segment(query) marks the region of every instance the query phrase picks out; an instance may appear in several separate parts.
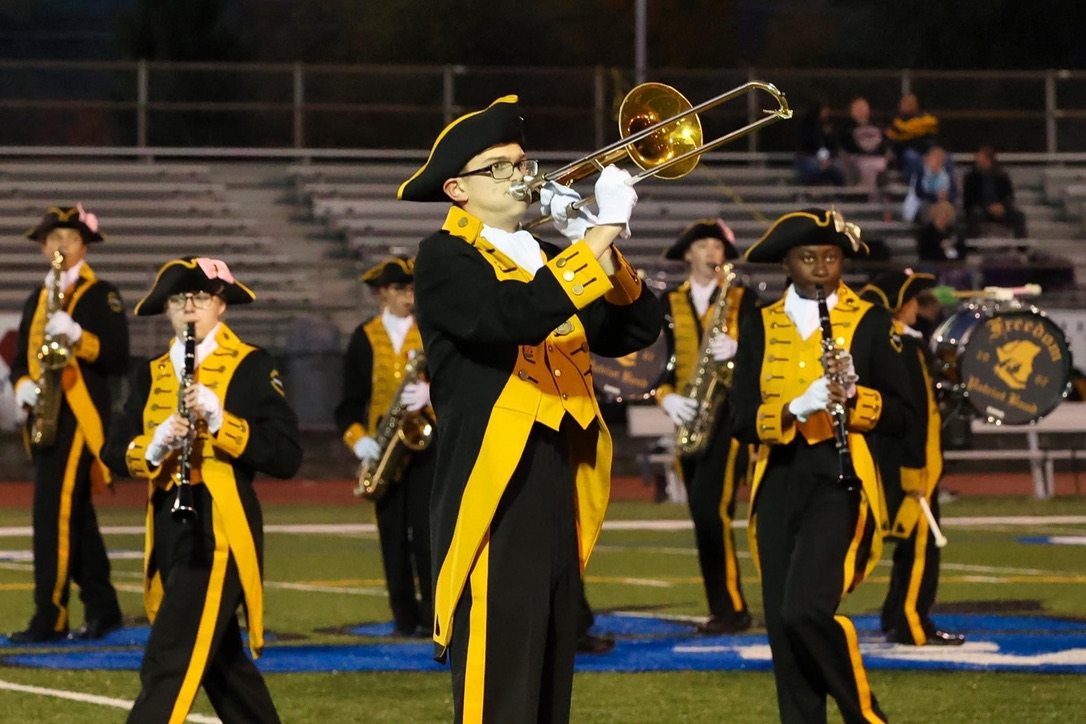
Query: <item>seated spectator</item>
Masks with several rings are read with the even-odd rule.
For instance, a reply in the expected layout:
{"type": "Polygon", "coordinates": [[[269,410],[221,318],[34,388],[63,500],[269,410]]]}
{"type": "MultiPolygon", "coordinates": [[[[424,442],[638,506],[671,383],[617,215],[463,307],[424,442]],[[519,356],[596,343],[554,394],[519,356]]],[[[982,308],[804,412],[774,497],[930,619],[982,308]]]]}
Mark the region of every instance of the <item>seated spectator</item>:
{"type": "Polygon", "coordinates": [[[874,198],[878,195],[881,177],[887,168],[889,156],[887,140],[881,129],[870,121],[870,105],[864,97],[857,97],[850,103],[849,118],[844,123],[841,134],[842,166],[848,177],[849,182],[860,185],[867,189],[870,198],[874,198]]]}
{"type": "Polygon", "coordinates": [[[958,231],[954,206],[946,199],[933,204],[929,211],[929,220],[918,229],[916,237],[917,256],[922,263],[923,270],[936,274],[941,284],[967,290],[973,286],[972,274],[965,266],[966,248],[965,243],[958,231]]]}
{"type": "Polygon", "coordinates": [[[886,131],[886,136],[890,143],[903,179],[908,180],[918,173],[922,165],[923,158],[929,149],[938,144],[939,120],[930,113],[921,111],[916,94],[906,94],[900,99],[897,114],[892,120],[886,131]]]}
{"type": "Polygon", "coordinates": [[[991,222],[1011,229],[1015,238],[1027,238],[1025,215],[1015,206],[1013,185],[1009,176],[997,163],[993,146],[983,146],[976,151],[974,167],[965,175],[963,183],[963,206],[966,217],[966,236],[972,239],[980,235],[982,222],[991,222]]]}
{"type": "Polygon", "coordinates": [[[955,179],[947,164],[947,154],[940,146],[932,146],[924,156],[921,168],[910,180],[909,194],[904,201],[902,215],[905,220],[923,224],[928,220],[928,212],[932,205],[940,201],[956,202],[958,193],[955,179]]]}
{"type": "Polygon", "coordinates": [[[799,123],[795,165],[797,182],[803,185],[828,185],[843,186],[845,182],[844,173],[836,162],[839,151],[838,140],[830,117],[831,109],[828,103],[824,102],[812,108],[799,123]]]}

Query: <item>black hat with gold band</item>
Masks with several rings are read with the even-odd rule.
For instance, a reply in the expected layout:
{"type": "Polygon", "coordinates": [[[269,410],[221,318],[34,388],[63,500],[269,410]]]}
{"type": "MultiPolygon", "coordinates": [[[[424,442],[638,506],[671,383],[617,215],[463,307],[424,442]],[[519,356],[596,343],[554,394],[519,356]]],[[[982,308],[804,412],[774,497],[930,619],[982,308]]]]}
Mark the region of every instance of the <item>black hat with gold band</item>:
{"type": "Polygon", "coordinates": [[[867,256],[868,248],[861,239],[861,231],[857,225],[846,221],[844,216],[837,210],[812,207],[786,214],[779,218],[759,240],[746,251],[745,258],[748,262],[763,263],[777,263],[783,261],[789,250],[797,246],[814,245],[834,245],[843,249],[847,257],[867,256]]]}
{"type": "Polygon", "coordinates": [[[685,253],[694,242],[706,238],[713,238],[722,241],[725,247],[725,259],[736,259],[740,255],[735,243],[735,236],[731,229],[720,219],[705,218],[695,221],[685,229],[671,247],[665,251],[664,258],[672,260],[683,260],[685,253]]]}
{"type": "Polygon", "coordinates": [[[910,268],[902,271],[887,272],[877,276],[859,292],[862,299],[885,307],[892,313],[898,313],[905,304],[922,292],[936,286],[936,279],[934,275],[926,273],[914,273],[910,268]]]}
{"type": "Polygon", "coordinates": [[[401,200],[425,202],[450,202],[443,189],[445,181],[461,173],[466,163],[479,153],[493,146],[508,143],[523,143],[522,120],[517,106],[518,96],[508,95],[497,99],[485,109],[461,116],[448,125],[437,137],[426,163],[410,178],[399,187],[396,197],[401,200]]]}
{"type": "Polygon", "coordinates": [[[168,298],[176,294],[194,292],[208,292],[223,299],[228,305],[247,304],[255,300],[256,296],[250,289],[235,279],[226,263],[220,260],[206,257],[186,257],[167,262],[159,271],[150,291],[135,307],[135,316],[154,316],[164,312],[168,298]]]}
{"type": "Polygon", "coordinates": [[[404,257],[392,257],[377,264],[365,272],[359,279],[372,288],[378,288],[396,284],[411,284],[414,280],[413,274],[414,264],[412,259],[404,257]]]}
{"type": "Polygon", "coordinates": [[[58,228],[69,228],[79,231],[85,243],[102,242],[106,237],[100,232],[97,216],[86,211],[80,203],[72,207],[52,207],[47,210],[38,224],[24,233],[27,239],[40,242],[44,241],[50,232],[58,228]]]}

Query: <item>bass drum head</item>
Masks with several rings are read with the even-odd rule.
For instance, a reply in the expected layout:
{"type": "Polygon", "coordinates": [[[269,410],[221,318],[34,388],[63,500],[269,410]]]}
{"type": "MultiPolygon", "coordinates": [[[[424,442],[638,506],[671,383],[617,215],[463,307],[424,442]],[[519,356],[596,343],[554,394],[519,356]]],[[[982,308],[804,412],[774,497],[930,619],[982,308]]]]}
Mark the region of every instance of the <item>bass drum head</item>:
{"type": "Polygon", "coordinates": [[[593,385],[599,397],[605,401],[617,403],[648,400],[673,367],[674,358],[670,348],[670,336],[662,329],[656,340],[646,348],[619,358],[611,358],[590,353],[593,375],[593,385]]]}
{"type": "Polygon", "coordinates": [[[978,323],[970,333],[959,362],[963,392],[970,405],[983,417],[997,424],[1022,425],[1037,421],[1057,407],[1069,393],[1072,364],[1069,350],[1063,331],[1052,321],[1033,309],[998,313],[978,323]]]}

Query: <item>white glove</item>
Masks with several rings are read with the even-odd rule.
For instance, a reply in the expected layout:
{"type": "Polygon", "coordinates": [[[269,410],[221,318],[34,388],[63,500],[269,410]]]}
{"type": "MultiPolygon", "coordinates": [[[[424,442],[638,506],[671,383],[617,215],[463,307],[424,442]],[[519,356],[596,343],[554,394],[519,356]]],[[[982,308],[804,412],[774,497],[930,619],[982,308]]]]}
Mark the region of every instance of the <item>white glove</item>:
{"type": "Polygon", "coordinates": [[[408,412],[417,412],[427,406],[430,401],[430,385],[426,381],[406,384],[399,400],[405,405],[408,412]]]}
{"type": "Polygon", "coordinates": [[[215,433],[221,428],[223,420],[223,409],[218,397],[211,389],[200,383],[196,383],[196,401],[192,409],[206,421],[210,432],[215,433]]]}
{"type": "Polygon", "coordinates": [[[609,165],[603,169],[595,185],[595,193],[598,212],[594,219],[595,225],[615,224],[624,226],[621,236],[628,239],[630,233],[628,223],[633,209],[637,202],[637,194],[633,186],[627,183],[632,178],[628,172],[614,165],[609,165]]]}
{"type": "Polygon", "coordinates": [[[157,426],[145,453],[145,458],[154,466],[158,466],[171,450],[179,449],[183,444],[185,438],[174,435],[173,428],[174,424],[179,419],[176,413],[157,426]]]}
{"type": "Polygon", "coordinates": [[[15,390],[15,396],[18,403],[22,406],[32,408],[35,406],[38,396],[38,391],[37,384],[28,378],[20,381],[15,390]]]}
{"type": "Polygon", "coordinates": [[[721,333],[715,336],[711,341],[709,347],[715,361],[719,363],[724,362],[731,359],[735,356],[738,344],[736,340],[726,334],[721,333]]]}
{"type": "Polygon", "coordinates": [[[788,408],[800,422],[805,422],[809,416],[821,410],[826,410],[830,401],[828,385],[830,381],[825,377],[820,377],[810,384],[806,391],[789,403],[788,408]]]}
{"type": "Polygon", "coordinates": [[[582,200],[580,194],[572,188],[549,181],[540,190],[540,201],[542,213],[551,215],[554,227],[570,242],[576,242],[582,240],[586,235],[589,225],[589,219],[583,210],[573,212],[572,217],[568,216],[569,206],[582,200]]]}
{"type": "Polygon", "coordinates": [[[353,452],[359,460],[370,459],[374,460],[379,458],[381,451],[380,447],[376,440],[369,436],[364,436],[357,441],[353,447],[353,452]]]}
{"type": "Polygon", "coordinates": [[[45,329],[46,335],[53,336],[65,336],[73,344],[79,341],[83,331],[80,325],[74,321],[68,313],[63,311],[56,311],[50,318],[46,324],[45,329]]]}
{"type": "Polygon", "coordinates": [[[680,425],[686,422],[690,422],[695,418],[698,404],[694,399],[675,393],[670,393],[665,396],[661,402],[662,407],[672,420],[675,425],[680,425]]]}

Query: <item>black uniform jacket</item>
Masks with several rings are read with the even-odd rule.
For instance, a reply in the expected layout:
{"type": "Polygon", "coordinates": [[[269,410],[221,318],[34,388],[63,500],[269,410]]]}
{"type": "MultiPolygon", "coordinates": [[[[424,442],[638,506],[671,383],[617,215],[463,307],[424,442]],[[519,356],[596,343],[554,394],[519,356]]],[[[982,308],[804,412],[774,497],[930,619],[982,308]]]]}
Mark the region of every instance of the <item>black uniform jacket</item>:
{"type": "Polygon", "coordinates": [[[450,640],[452,615],[477,555],[482,550],[495,509],[517,465],[534,423],[557,429],[568,414],[583,433],[570,436],[570,466],[575,476],[580,556],[583,567],[598,536],[609,495],[612,444],[592,388],[589,351],[616,358],[650,345],[659,335],[663,318],[661,305],[621,256],[615,274],[609,277],[582,241],[564,249],[540,242],[548,262],[532,276],[482,237],[482,221],[454,206],[441,230],[421,242],[415,265],[416,312],[430,371],[432,404],[438,421],[436,474],[432,503],[434,559],[438,564],[435,591],[435,644],[439,658],[450,640]]]}
{"type": "Polygon", "coordinates": [[[910,535],[921,513],[917,499],[908,497],[909,493],[930,496],[942,473],[941,419],[928,366],[928,350],[922,339],[906,332],[901,325],[895,322],[895,331],[899,334],[902,361],[905,368],[910,399],[914,401],[921,413],[916,423],[909,426],[904,435],[888,436],[877,433],[871,437],[872,450],[875,455],[882,481],[888,516],[891,523],[889,534],[899,538],[910,535]]]}
{"type": "MultiPolygon", "coordinates": [[[[298,471],[302,458],[296,414],[287,402],[275,361],[267,351],[243,343],[225,324],[220,324],[216,336],[219,345],[196,369],[196,381],[213,389],[223,406],[223,425],[213,436],[201,422],[193,452],[192,483],[208,486],[218,515],[223,519],[231,553],[235,558],[245,598],[250,646],[256,656],[263,645],[262,546],[262,516],[252,480],[257,472],[288,479],[298,471]]],[[[123,415],[112,428],[103,458],[116,473],[149,480],[149,497],[155,487],[172,488],[178,462],[176,451],[154,468],[145,456],[157,426],[177,410],[179,379],[168,352],[134,369],[123,415]]],[[[162,597],[162,584],[154,558],[153,511],[148,510],[145,558],[145,602],[152,622],[162,597]]]]}
{"type": "MultiPolygon", "coordinates": [[[[786,428],[782,423],[782,410],[821,375],[820,331],[816,329],[807,340],[800,340],[794,324],[784,310],[783,299],[763,308],[742,330],[730,395],[732,432],[740,441],[759,445],[751,496],[751,510],[753,516],[759,484],[775,450],[794,445],[813,444],[835,446],[832,426],[828,412],[815,413],[801,426],[796,421],[786,428]]],[[[866,503],[873,514],[883,516],[878,478],[864,434],[874,432],[901,437],[916,422],[915,409],[902,360],[896,347],[889,312],[862,300],[843,283],[838,289],[838,304],[829,312],[836,343],[850,352],[858,379],[856,396],[850,400],[848,415],[849,442],[857,474],[863,482],[866,503]]],[[[867,565],[874,566],[881,550],[881,536],[876,536],[867,565]]],[[[817,472],[836,476],[835,468],[817,472]]],[[[836,453],[825,459],[836,461],[836,453]]]]}
{"type": "MultiPolygon", "coordinates": [[[[65,293],[64,308],[84,330],[78,342],[72,349],[75,362],[66,368],[62,376],[65,401],[76,417],[88,448],[97,460],[92,469],[92,480],[96,487],[110,482],[109,470],[101,461],[101,450],[109,423],[111,404],[109,377],[125,373],[129,358],[129,337],[124,305],[115,286],[98,278],[85,261],[76,282],[65,293]]],[[[37,382],[40,376],[40,368],[36,355],[44,339],[48,290],[44,286],[30,294],[24,304],[19,330],[17,356],[13,359],[10,377],[14,387],[24,378],[37,382]]]]}

